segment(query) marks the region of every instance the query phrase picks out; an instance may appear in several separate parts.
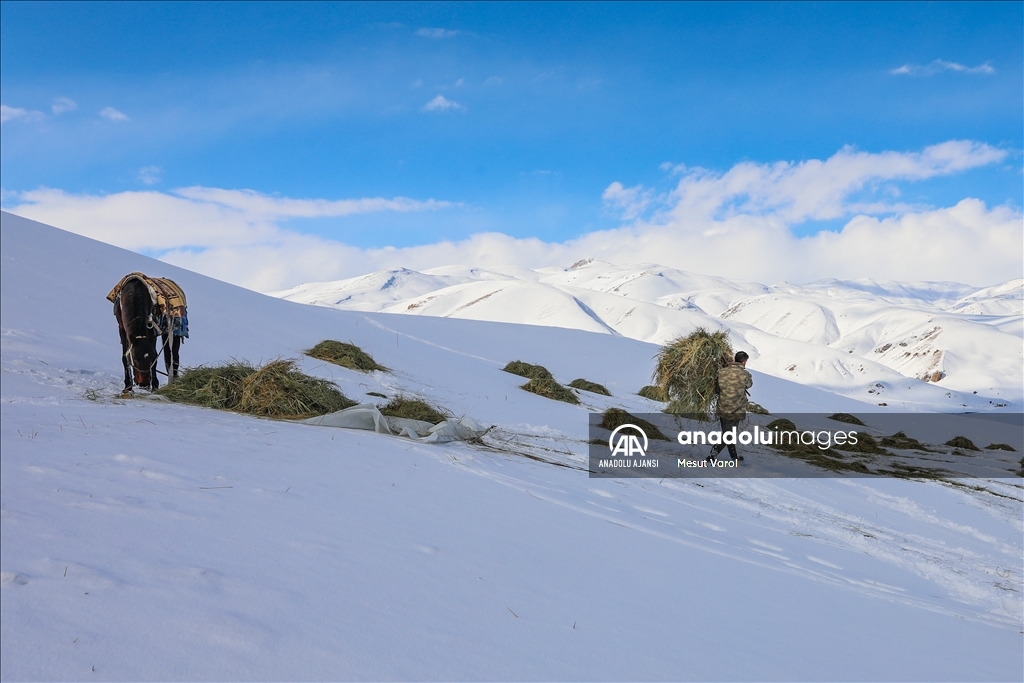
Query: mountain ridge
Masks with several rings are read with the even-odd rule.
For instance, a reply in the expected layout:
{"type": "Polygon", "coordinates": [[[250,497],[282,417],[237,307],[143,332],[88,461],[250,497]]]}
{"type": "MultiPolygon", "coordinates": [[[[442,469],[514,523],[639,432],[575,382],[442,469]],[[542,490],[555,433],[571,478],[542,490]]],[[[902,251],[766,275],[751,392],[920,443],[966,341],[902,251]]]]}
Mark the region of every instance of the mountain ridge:
{"type": "Polygon", "coordinates": [[[621,266],[586,258],[568,267],[487,269],[449,265],[420,272],[401,267],[334,282],[308,283],[271,295],[292,301],[341,309],[483,320],[562,327],[614,334],[661,345],[698,327],[729,331],[735,346],[751,354],[750,366],[768,374],[866,401],[875,401],[896,386],[903,395],[922,385],[987,397],[987,403],[961,402],[962,409],[1002,408],[1024,400],[1022,341],[1024,334],[1024,278],[979,288],[954,282],[905,282],[871,279],[849,280],[827,279],[799,285],[784,282],[771,285],[681,271],[649,263],[621,266]]]}

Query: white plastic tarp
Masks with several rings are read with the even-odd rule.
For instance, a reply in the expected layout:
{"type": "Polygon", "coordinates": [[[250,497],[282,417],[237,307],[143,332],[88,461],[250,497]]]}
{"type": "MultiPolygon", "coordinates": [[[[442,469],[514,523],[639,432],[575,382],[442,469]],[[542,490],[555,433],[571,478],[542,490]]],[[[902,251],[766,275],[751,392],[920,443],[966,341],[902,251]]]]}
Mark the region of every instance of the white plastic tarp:
{"type": "Polygon", "coordinates": [[[384,416],[373,403],[366,403],[322,416],[306,419],[302,423],[318,426],[322,426],[369,430],[384,434],[408,438],[421,443],[440,443],[459,440],[468,440],[482,436],[488,430],[471,418],[466,417],[445,421],[435,425],[428,422],[404,418],[384,416]]]}

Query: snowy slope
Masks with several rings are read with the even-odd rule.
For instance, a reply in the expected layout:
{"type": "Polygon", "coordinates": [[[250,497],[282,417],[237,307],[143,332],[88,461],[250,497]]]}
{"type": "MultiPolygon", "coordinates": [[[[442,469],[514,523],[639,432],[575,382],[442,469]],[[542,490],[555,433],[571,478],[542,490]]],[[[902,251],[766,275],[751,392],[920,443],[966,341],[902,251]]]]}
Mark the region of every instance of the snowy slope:
{"type": "Polygon", "coordinates": [[[418,273],[402,269],[331,283],[311,283],[275,295],[289,300],[349,310],[362,310],[562,327],[611,334],[662,344],[699,326],[729,330],[736,346],[751,353],[751,369],[864,401],[942,410],[952,407],[980,410],[1024,406],[1024,305],[1021,280],[981,289],[955,283],[906,283],[870,280],[850,281],[827,280],[799,286],[782,283],[773,287],[673,270],[654,265],[618,266],[588,259],[564,269],[490,271],[453,267],[418,273]]]}
{"type": "MultiPolygon", "coordinates": [[[[0,411],[0,601],[0,677],[4,680],[506,679],[679,680],[1015,680],[1021,671],[1022,523],[1019,482],[985,482],[981,489],[887,480],[595,480],[572,466],[585,451],[586,411],[618,404],[634,411],[656,406],[632,393],[649,378],[654,347],[619,335],[453,319],[339,311],[266,297],[3,213],[0,281],[0,411]],[[369,433],[311,427],[147,400],[118,400],[120,365],[115,324],[104,296],[116,279],[133,270],[175,278],[188,293],[193,337],[182,347],[184,364],[291,356],[325,337],[354,341],[395,371],[365,375],[304,359],[306,370],[333,379],[353,399],[372,391],[415,394],[494,426],[486,448],[467,444],[424,446],[369,433]],[[608,385],[614,397],[586,396],[582,408],[556,403],[518,390],[521,379],[499,371],[512,358],[544,363],[564,382],[580,376],[608,385]]],[[[864,404],[755,372],[754,398],[784,410],[856,410],[864,404]]]]}

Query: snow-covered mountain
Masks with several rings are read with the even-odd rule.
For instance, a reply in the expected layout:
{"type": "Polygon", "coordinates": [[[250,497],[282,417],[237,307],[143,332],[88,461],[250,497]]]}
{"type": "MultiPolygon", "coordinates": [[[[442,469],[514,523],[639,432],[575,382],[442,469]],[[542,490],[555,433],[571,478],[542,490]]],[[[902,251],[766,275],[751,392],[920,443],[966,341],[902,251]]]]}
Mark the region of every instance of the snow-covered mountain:
{"type": "Polygon", "coordinates": [[[874,403],[984,409],[1020,405],[1024,396],[1024,279],[982,289],[948,282],[906,283],[870,280],[850,281],[827,280],[799,286],[782,283],[773,286],[688,273],[653,265],[619,266],[587,259],[567,268],[482,270],[477,268],[447,267],[421,272],[397,268],[337,282],[311,283],[273,294],[288,300],[345,310],[372,311],[560,327],[619,335],[660,345],[699,326],[729,330],[736,346],[751,353],[750,367],[768,374],[874,403]]]}
{"type": "MultiPolygon", "coordinates": [[[[649,378],[655,346],[617,334],[455,319],[334,310],[271,298],[18,217],[2,214],[0,253],[0,680],[553,680],[1016,680],[1024,664],[1019,632],[1024,613],[1020,479],[976,480],[967,485],[897,479],[593,479],[585,472],[587,413],[615,406],[639,413],[660,407],[634,393],[649,378]],[[238,359],[300,358],[302,370],[333,381],[350,397],[412,395],[494,427],[481,443],[420,444],[371,432],[316,427],[152,400],[120,400],[120,345],[106,292],[125,274],[135,270],[175,279],[187,291],[192,335],[181,351],[186,367],[238,359]],[[562,382],[581,376],[609,387],[612,397],[581,392],[578,407],[520,391],[521,378],[500,370],[512,358],[545,364],[562,382]],[[354,342],[392,370],[366,374],[304,358],[301,351],[325,337],[354,342]]],[[[753,399],[781,411],[848,411],[870,420],[872,405],[754,371],[753,399]]],[[[694,306],[729,308],[727,283],[694,306]]],[[[493,275],[493,282],[539,284],[512,272],[493,275]]],[[[433,275],[470,278],[453,286],[487,282],[467,271],[433,275]]],[[[978,419],[982,432],[1013,427],[978,419]]],[[[773,296],[751,284],[750,296],[773,296]]]]}

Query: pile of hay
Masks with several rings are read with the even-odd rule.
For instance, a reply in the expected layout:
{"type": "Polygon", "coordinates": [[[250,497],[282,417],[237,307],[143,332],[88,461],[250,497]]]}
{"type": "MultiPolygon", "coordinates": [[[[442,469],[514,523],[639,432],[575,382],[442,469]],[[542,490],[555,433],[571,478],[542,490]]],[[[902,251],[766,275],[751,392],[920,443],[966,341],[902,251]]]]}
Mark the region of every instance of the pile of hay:
{"type": "Polygon", "coordinates": [[[435,425],[448,419],[449,417],[420,399],[412,399],[401,396],[397,396],[385,405],[379,407],[380,412],[386,416],[405,418],[428,422],[435,425]]]}
{"type": "Polygon", "coordinates": [[[770,415],[770,411],[765,408],[759,404],[748,400],[747,408],[747,412],[755,414],[764,415],[770,415]]]}
{"type": "Polygon", "coordinates": [[[865,426],[863,422],[857,417],[847,413],[836,413],[829,416],[828,419],[850,424],[865,426]]]}
{"type": "Polygon", "coordinates": [[[911,437],[908,437],[904,432],[900,431],[891,436],[883,437],[880,442],[881,447],[904,450],[909,450],[913,449],[928,452],[933,452],[926,445],[911,437]]]}
{"type": "Polygon", "coordinates": [[[277,359],[257,368],[246,362],[233,362],[224,366],[189,369],[179,378],[157,392],[173,401],[267,417],[294,419],[301,419],[329,413],[356,405],[348,399],[329,381],[307,375],[298,370],[293,359],[277,359]]]}
{"type": "MultiPolygon", "coordinates": [[[[846,460],[838,451],[832,448],[822,449],[815,444],[805,444],[798,440],[794,442],[774,441],[770,447],[781,455],[801,460],[816,467],[838,473],[843,472],[855,472],[866,474],[872,472],[863,462],[846,460]]],[[[773,431],[793,431],[797,429],[795,425],[790,419],[780,418],[768,424],[767,429],[773,431]]],[[[852,447],[843,449],[854,451],[860,450],[852,447]]],[[[873,450],[865,450],[859,452],[876,452],[873,450]]]]}
{"type": "Polygon", "coordinates": [[[956,436],[952,439],[944,444],[950,447],[959,448],[967,450],[977,451],[981,450],[970,440],[963,436],[956,436]]]}
{"type": "Polygon", "coordinates": [[[234,410],[240,401],[242,393],[242,382],[256,372],[256,368],[246,362],[235,361],[224,366],[187,368],[179,378],[157,390],[157,393],[173,401],[206,407],[228,410],[234,410]]]}
{"type": "Polygon", "coordinates": [[[652,400],[662,402],[668,402],[669,399],[665,391],[659,387],[654,385],[647,385],[637,392],[639,396],[652,400]]]}
{"type": "Polygon", "coordinates": [[[603,385],[586,380],[582,378],[578,378],[569,383],[569,387],[587,391],[607,396],[611,396],[610,392],[603,385]]]}
{"type": "Polygon", "coordinates": [[[766,427],[767,430],[774,431],[791,431],[796,430],[796,424],[787,418],[779,418],[769,423],[766,427]]]}
{"type": "Polygon", "coordinates": [[[880,447],[877,440],[869,434],[865,432],[856,432],[857,438],[857,444],[852,444],[848,442],[842,445],[836,445],[835,448],[839,450],[858,453],[869,454],[893,455],[890,452],[880,447]]]}
{"type": "Polygon", "coordinates": [[[669,413],[699,416],[711,416],[717,401],[717,372],[734,358],[727,331],[712,332],[701,327],[689,335],[678,338],[662,348],[657,357],[657,363],[653,378],[657,386],[664,391],[671,402],[665,411],[669,413]]]}
{"type": "Polygon", "coordinates": [[[668,437],[665,436],[656,425],[648,421],[633,415],[624,410],[617,408],[611,408],[602,413],[602,421],[598,424],[601,428],[613,431],[620,426],[627,424],[636,425],[642,429],[649,439],[655,439],[669,441],[668,437]]]}
{"type": "Polygon", "coordinates": [[[530,379],[542,380],[546,379],[553,380],[553,375],[544,367],[540,365],[535,365],[516,360],[508,363],[503,369],[503,371],[530,379]]]}
{"type": "Polygon", "coordinates": [[[565,402],[576,405],[579,404],[579,400],[573,392],[560,384],[553,379],[547,378],[543,379],[532,379],[520,387],[524,390],[551,399],[565,402]]]}
{"type": "Polygon", "coordinates": [[[364,372],[379,371],[389,371],[386,367],[380,365],[368,354],[354,344],[340,342],[333,340],[325,340],[303,352],[308,356],[344,367],[364,372]]]}

